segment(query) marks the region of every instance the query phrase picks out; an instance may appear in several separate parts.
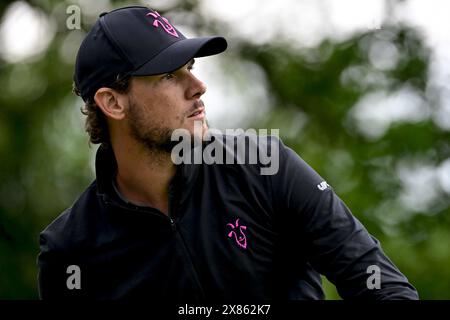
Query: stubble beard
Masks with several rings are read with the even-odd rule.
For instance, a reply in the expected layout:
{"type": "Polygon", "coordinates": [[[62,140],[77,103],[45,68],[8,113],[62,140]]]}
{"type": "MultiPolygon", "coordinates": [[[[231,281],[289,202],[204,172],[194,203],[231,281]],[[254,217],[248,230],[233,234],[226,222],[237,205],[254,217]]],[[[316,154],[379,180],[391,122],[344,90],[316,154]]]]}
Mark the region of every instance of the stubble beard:
{"type": "MultiPolygon", "coordinates": [[[[169,158],[173,148],[180,142],[178,141],[172,141],[171,138],[172,134],[176,128],[171,128],[156,122],[148,123],[143,116],[143,109],[137,104],[130,100],[128,114],[130,133],[133,139],[145,149],[147,153],[155,159],[165,159],[169,158]]],[[[192,148],[194,145],[194,140],[197,139],[203,140],[199,137],[197,137],[191,132],[191,138],[192,148]]],[[[206,128],[208,128],[208,121],[205,119],[206,128]]]]}
{"type": "Polygon", "coordinates": [[[129,122],[130,133],[133,139],[139,144],[144,147],[144,149],[152,155],[156,155],[165,156],[171,152],[173,146],[172,144],[171,137],[173,129],[169,128],[157,123],[148,123],[145,116],[143,114],[143,109],[137,104],[131,101],[130,102],[128,112],[127,114],[129,122]]]}

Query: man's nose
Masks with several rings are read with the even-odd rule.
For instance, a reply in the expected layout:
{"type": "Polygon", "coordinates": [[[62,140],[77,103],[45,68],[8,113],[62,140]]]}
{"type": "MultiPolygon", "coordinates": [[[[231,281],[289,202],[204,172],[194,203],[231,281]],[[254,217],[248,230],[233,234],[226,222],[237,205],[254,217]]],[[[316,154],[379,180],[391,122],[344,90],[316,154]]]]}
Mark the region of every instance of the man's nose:
{"type": "Polygon", "coordinates": [[[189,88],[187,92],[188,99],[198,99],[205,93],[207,88],[206,87],[205,83],[204,83],[192,74],[190,74],[189,79],[189,88]]]}

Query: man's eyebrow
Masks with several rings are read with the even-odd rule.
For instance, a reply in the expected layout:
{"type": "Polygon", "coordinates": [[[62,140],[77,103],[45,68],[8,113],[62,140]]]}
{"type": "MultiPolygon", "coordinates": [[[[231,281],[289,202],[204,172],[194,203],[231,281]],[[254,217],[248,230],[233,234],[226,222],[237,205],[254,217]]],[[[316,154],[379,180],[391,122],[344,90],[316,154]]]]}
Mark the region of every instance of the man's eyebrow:
{"type": "Polygon", "coordinates": [[[191,59],[188,63],[188,65],[187,63],[188,67],[192,67],[194,65],[195,61],[195,59],[191,59]]]}

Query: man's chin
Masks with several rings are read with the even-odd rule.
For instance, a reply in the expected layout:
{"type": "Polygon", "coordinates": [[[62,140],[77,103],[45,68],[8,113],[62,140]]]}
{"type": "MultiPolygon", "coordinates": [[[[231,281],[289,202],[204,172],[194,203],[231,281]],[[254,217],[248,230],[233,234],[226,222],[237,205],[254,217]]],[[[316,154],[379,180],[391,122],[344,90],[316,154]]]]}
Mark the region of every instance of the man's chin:
{"type": "Polygon", "coordinates": [[[199,120],[193,121],[192,124],[190,124],[188,128],[186,128],[194,139],[198,139],[203,140],[203,138],[205,135],[209,127],[207,122],[206,119],[201,121],[199,120]]]}

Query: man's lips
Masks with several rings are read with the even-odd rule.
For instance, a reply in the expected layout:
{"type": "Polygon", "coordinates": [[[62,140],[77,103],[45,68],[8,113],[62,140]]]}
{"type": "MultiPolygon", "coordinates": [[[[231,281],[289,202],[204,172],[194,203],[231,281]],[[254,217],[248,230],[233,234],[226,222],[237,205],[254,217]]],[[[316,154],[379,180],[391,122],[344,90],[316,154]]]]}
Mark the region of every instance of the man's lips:
{"type": "Polygon", "coordinates": [[[197,117],[203,117],[205,113],[205,107],[201,107],[197,109],[192,112],[188,117],[188,118],[197,117]]]}

